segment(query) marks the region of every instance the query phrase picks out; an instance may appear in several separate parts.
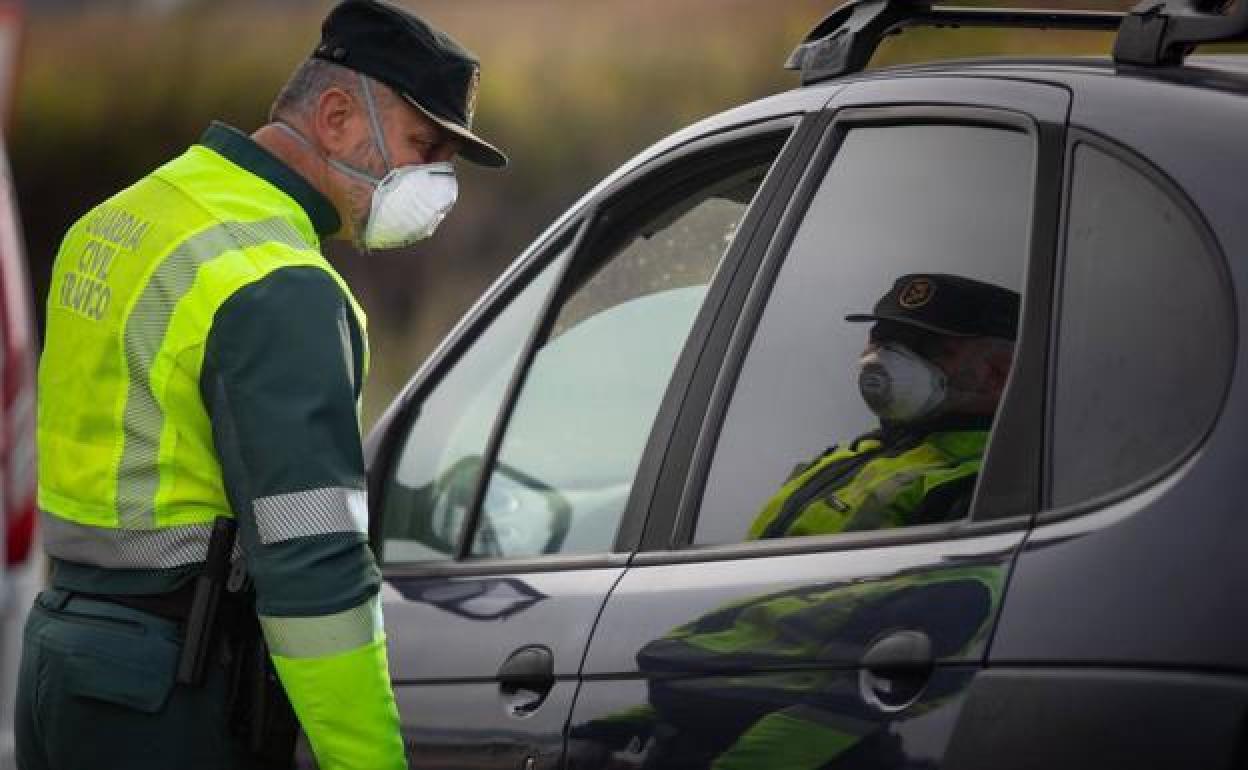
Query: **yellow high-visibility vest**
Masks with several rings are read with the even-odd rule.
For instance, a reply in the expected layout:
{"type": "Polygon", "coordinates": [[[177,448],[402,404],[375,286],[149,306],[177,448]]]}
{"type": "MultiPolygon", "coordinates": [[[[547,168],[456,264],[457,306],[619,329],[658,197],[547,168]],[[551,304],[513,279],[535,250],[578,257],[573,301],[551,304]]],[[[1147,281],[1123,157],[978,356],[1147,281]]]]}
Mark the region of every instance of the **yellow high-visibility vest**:
{"type": "Polygon", "coordinates": [[[45,515],[44,541],[50,556],[72,562],[119,569],[172,568],[204,561],[213,518],[231,513],[199,382],[205,346],[217,309],[238,290],[285,266],[312,266],[326,271],[341,287],[364,331],[365,316],[344,282],[319,252],[319,238],[306,211],[286,193],[207,147],[197,145],[89,212],[71,227],[57,255],[48,298],[46,344],[39,370],[38,407],[39,504],[45,515]]]}

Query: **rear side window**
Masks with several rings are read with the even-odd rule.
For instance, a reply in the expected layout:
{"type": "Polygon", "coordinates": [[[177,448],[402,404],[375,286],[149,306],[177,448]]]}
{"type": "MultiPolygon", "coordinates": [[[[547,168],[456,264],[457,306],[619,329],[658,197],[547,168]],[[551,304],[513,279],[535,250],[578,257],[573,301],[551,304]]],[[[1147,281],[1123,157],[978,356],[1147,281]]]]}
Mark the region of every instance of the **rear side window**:
{"type": "Polygon", "coordinates": [[[1234,311],[1221,258],[1212,239],[1179,194],[1162,180],[1084,141],[1074,147],[1061,291],[1053,415],[1051,504],[1057,508],[1108,494],[1156,474],[1183,457],[1204,436],[1220,407],[1234,360],[1234,311]]]}

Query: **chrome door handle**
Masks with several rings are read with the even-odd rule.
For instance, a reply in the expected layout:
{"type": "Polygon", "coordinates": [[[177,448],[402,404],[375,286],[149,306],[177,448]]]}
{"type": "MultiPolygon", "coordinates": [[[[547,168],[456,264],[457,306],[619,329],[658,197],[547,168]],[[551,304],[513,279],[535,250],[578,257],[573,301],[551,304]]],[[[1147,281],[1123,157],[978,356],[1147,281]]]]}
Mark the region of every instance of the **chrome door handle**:
{"type": "Polygon", "coordinates": [[[514,651],[501,666],[497,674],[501,692],[507,702],[507,708],[515,716],[526,716],[540,707],[555,685],[553,654],[548,648],[538,645],[530,645],[514,651]]]}
{"type": "Polygon", "coordinates": [[[867,649],[862,658],[859,679],[860,693],[866,702],[882,711],[895,712],[905,709],[918,699],[930,678],[935,662],[930,639],[924,632],[907,630],[893,633],[878,640],[867,649]]]}
{"type": "Polygon", "coordinates": [[[548,691],[554,682],[553,654],[547,647],[536,645],[531,645],[519,649],[512,653],[500,667],[497,675],[502,689],[512,691],[523,689],[538,691],[548,691]]]}

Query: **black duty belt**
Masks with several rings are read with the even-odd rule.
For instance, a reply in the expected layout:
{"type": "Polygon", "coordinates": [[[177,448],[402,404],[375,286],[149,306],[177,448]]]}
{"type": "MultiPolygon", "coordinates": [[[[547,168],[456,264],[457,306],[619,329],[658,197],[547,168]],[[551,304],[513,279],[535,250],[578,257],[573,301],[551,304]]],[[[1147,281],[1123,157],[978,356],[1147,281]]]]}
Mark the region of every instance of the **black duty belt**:
{"type": "Polygon", "coordinates": [[[190,613],[194,590],[194,582],[190,582],[170,593],[151,595],[95,594],[76,591],[72,592],[73,596],[91,600],[105,602],[152,614],[165,619],[181,623],[186,621],[190,613]]]}

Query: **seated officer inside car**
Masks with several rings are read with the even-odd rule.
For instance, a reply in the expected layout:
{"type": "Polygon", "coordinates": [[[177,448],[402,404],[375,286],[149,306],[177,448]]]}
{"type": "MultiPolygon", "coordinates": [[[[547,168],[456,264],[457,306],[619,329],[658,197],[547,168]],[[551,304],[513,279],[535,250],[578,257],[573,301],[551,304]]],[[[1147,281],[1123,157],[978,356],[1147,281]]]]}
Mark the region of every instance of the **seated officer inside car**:
{"type": "Polygon", "coordinates": [[[875,321],[859,365],[859,388],[865,403],[880,419],[880,427],[847,444],[834,446],[804,466],[768,501],[750,528],[749,540],[891,528],[952,520],[966,516],[997,406],[1010,370],[1017,330],[1020,299],[1017,293],[991,284],[948,274],[914,274],[902,276],[871,312],[846,316],[849,322],[875,321]]]}

